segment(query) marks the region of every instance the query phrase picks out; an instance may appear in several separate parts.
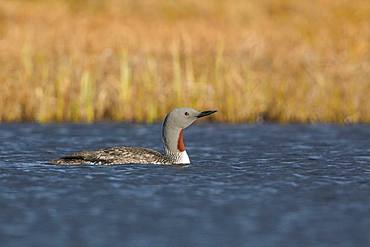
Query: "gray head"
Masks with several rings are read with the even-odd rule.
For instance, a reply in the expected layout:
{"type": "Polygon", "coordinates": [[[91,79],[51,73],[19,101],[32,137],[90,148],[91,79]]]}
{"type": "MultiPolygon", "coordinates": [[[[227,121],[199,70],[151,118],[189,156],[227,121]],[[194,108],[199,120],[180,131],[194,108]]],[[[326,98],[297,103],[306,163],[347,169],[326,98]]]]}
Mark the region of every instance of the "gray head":
{"type": "Polygon", "coordinates": [[[168,113],[163,123],[163,126],[170,126],[175,128],[184,129],[191,125],[193,122],[202,117],[204,117],[212,114],[218,111],[215,110],[199,112],[194,109],[185,107],[183,108],[177,108],[173,109],[170,113],[168,113]]]}
{"type": "Polygon", "coordinates": [[[175,157],[177,163],[188,163],[186,160],[188,160],[186,152],[185,153],[186,156],[185,162],[181,161],[181,157],[176,154],[185,152],[185,148],[183,137],[183,130],[189,126],[195,121],[200,118],[207,116],[216,112],[215,110],[211,111],[207,111],[199,112],[191,108],[176,108],[169,113],[168,113],[163,123],[162,138],[165,150],[166,153],[175,157]]]}

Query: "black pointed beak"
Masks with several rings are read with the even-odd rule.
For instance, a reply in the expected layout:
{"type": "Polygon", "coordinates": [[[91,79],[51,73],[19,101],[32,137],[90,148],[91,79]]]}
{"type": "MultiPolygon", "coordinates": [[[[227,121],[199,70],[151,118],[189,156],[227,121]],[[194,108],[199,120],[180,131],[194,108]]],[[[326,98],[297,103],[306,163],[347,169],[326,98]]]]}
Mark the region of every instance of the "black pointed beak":
{"type": "Polygon", "coordinates": [[[217,112],[217,110],[214,110],[210,111],[204,111],[197,115],[196,117],[199,118],[207,116],[212,114],[216,112],[217,112]]]}

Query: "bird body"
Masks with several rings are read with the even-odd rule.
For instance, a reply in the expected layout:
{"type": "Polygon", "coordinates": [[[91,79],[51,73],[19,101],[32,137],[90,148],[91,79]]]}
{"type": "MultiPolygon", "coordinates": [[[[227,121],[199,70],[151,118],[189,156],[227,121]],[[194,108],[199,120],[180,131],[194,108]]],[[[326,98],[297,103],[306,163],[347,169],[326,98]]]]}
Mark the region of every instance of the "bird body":
{"type": "Polygon", "coordinates": [[[115,147],[92,151],[84,151],[65,156],[51,162],[55,164],[70,164],[74,165],[85,164],[115,164],[134,163],[138,163],[165,164],[171,164],[171,161],[165,156],[159,152],[151,149],[136,147],[115,147]]]}
{"type": "Polygon", "coordinates": [[[167,114],[162,126],[162,139],[164,147],[164,153],[163,153],[150,149],[138,147],[115,147],[92,151],[83,151],[64,156],[58,159],[50,161],[50,163],[60,165],[70,165],[93,164],[107,165],[122,164],[161,164],[165,165],[176,164],[189,164],[190,160],[185,148],[184,139],[184,129],[191,125],[196,119],[212,114],[217,111],[207,111],[199,112],[190,108],[177,108],[167,114]]]}

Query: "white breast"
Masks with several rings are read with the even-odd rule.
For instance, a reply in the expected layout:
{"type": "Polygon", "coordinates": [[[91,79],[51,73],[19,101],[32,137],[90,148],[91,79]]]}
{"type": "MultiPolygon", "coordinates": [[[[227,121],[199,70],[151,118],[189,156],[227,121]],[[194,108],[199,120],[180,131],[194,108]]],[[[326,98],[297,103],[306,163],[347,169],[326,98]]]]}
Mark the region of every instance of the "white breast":
{"type": "Polygon", "coordinates": [[[190,164],[190,160],[188,155],[186,151],[186,150],[182,152],[180,152],[180,154],[176,162],[176,164],[190,164]]]}

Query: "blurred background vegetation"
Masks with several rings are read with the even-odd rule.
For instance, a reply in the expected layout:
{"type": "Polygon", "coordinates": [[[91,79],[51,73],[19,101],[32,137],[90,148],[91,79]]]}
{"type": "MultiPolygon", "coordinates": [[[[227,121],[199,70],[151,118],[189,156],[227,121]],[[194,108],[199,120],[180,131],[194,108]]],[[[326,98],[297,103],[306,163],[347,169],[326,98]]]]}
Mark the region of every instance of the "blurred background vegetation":
{"type": "Polygon", "coordinates": [[[217,109],[221,112],[213,120],[229,122],[277,121],[286,122],[370,122],[370,1],[356,0],[192,0],[34,0],[0,0],[0,121],[36,121],[40,122],[63,121],[83,121],[87,122],[105,120],[150,122],[162,120],[165,113],[175,106],[188,106],[200,109],[217,109]]]}

